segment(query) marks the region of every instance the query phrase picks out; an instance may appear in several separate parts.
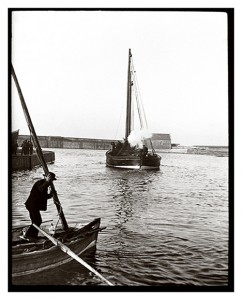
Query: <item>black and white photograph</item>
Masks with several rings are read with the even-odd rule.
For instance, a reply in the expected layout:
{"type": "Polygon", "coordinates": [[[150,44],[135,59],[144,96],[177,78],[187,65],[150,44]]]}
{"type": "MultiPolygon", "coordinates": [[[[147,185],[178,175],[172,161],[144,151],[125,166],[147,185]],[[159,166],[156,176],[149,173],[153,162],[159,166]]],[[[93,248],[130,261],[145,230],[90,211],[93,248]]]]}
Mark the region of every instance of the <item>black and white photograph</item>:
{"type": "Polygon", "coordinates": [[[40,8],[8,7],[8,75],[8,158],[9,194],[8,207],[8,292],[103,292],[234,292],[234,192],[233,188],[234,114],[234,13],[233,7],[221,8],[124,8],[76,7],[40,8]]]}

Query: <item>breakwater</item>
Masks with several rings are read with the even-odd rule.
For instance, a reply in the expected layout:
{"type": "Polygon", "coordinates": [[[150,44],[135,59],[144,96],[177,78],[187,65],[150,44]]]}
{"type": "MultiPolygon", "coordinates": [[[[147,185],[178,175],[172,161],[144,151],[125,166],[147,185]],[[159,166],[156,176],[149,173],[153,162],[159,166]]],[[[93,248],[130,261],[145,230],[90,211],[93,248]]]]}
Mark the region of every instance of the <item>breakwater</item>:
{"type": "Polygon", "coordinates": [[[187,153],[190,154],[208,155],[211,155],[221,157],[227,157],[229,153],[229,151],[228,147],[209,146],[195,146],[193,147],[188,147],[187,149],[187,153]]]}
{"type": "MultiPolygon", "coordinates": [[[[74,149],[84,149],[105,150],[109,150],[111,147],[111,142],[117,142],[117,140],[96,139],[84,138],[60,137],[62,136],[38,136],[39,143],[42,148],[53,148],[74,149]]],[[[22,142],[25,140],[30,140],[30,136],[26,135],[19,135],[18,140],[18,145],[21,146],[22,142]]]]}

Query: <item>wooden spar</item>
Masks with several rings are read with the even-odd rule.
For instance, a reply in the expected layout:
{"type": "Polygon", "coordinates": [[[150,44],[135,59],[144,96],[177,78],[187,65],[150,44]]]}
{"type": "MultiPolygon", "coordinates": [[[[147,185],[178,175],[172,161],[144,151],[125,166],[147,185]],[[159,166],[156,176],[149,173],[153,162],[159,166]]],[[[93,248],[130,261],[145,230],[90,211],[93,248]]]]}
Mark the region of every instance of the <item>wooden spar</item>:
{"type": "MultiPolygon", "coordinates": [[[[48,167],[44,158],[43,153],[36,134],[34,127],[27,108],[18,80],[13,67],[11,63],[11,72],[17,88],[21,103],[27,123],[30,131],[32,135],[33,141],[36,148],[36,152],[44,170],[46,177],[49,173],[48,167]]],[[[55,204],[62,223],[63,230],[67,231],[68,227],[63,211],[54,186],[53,181],[50,185],[53,195],[53,199],[55,204]]]]}
{"type": "Polygon", "coordinates": [[[131,49],[129,49],[128,66],[128,71],[127,88],[127,99],[126,116],[126,124],[125,139],[127,139],[131,131],[131,83],[131,77],[130,66],[132,54],[131,53],[131,49]]]}
{"type": "Polygon", "coordinates": [[[45,236],[55,245],[61,249],[62,251],[70,256],[81,264],[96,275],[109,285],[112,286],[114,285],[110,282],[94,269],[83,260],[70,249],[65,245],[58,240],[56,239],[52,236],[48,234],[43,230],[36,225],[34,223],[33,226],[37,229],[45,236]]]}

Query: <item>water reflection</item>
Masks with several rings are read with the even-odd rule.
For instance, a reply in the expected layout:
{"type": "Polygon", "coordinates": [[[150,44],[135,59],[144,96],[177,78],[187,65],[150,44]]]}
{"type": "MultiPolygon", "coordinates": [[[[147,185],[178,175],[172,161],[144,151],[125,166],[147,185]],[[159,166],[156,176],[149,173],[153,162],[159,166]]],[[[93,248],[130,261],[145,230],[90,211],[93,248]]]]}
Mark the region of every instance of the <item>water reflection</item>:
{"type": "Polygon", "coordinates": [[[133,214],[132,198],[132,194],[133,192],[130,186],[127,178],[122,178],[118,180],[117,186],[116,193],[113,197],[114,201],[117,203],[116,214],[118,218],[119,222],[119,225],[126,223],[133,214]]]}
{"type": "Polygon", "coordinates": [[[123,223],[124,224],[130,220],[135,212],[135,209],[138,203],[139,209],[141,206],[143,211],[147,205],[146,196],[150,190],[152,179],[151,179],[153,174],[145,171],[127,171],[119,173],[121,172],[115,174],[111,187],[113,192],[113,199],[116,206],[116,215],[118,218],[120,227],[123,223]]]}

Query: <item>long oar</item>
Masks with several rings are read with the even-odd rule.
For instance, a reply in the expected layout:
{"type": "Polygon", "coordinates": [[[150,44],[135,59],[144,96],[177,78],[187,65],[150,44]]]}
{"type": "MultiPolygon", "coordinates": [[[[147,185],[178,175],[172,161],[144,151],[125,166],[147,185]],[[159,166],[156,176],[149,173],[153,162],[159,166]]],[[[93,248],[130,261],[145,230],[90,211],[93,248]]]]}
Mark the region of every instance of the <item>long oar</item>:
{"type": "Polygon", "coordinates": [[[114,285],[106,279],[94,269],[78,256],[65,245],[58,240],[48,234],[43,230],[36,225],[35,224],[31,224],[37,229],[45,236],[55,245],[59,247],[62,251],[70,256],[96,275],[109,285],[112,286],[114,285]]]}
{"type": "MultiPolygon", "coordinates": [[[[13,67],[11,63],[11,72],[16,85],[20,100],[26,120],[27,124],[32,135],[33,141],[36,148],[36,153],[39,159],[44,170],[46,177],[49,173],[49,172],[47,164],[44,158],[42,150],[36,133],[26,104],[16,75],[13,67]]],[[[52,181],[50,185],[53,195],[53,199],[55,204],[62,223],[62,226],[65,232],[68,230],[68,225],[66,220],[59,200],[53,183],[52,181]]]]}

